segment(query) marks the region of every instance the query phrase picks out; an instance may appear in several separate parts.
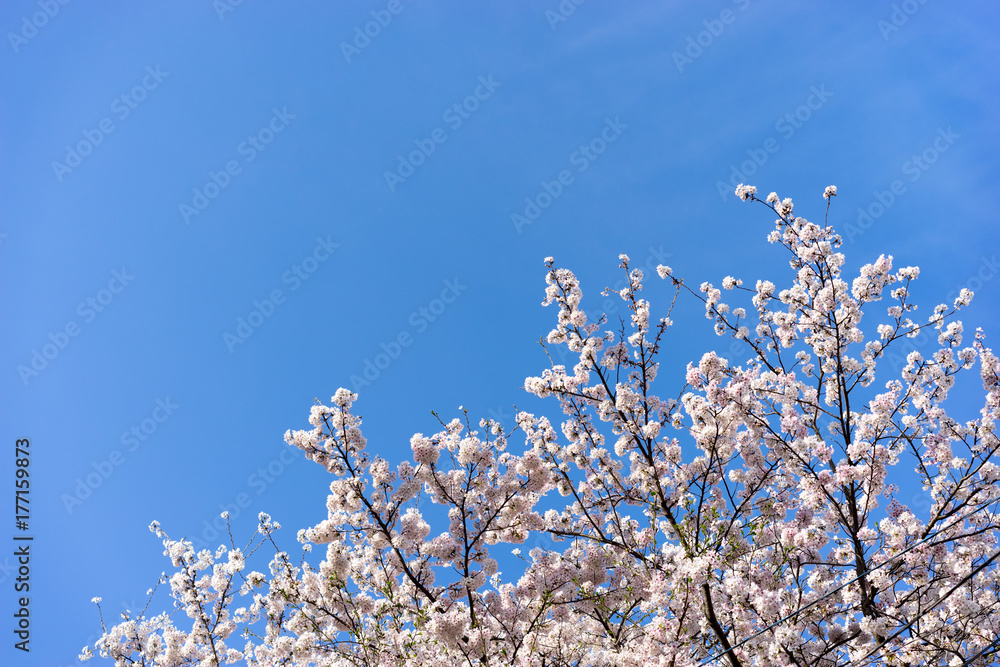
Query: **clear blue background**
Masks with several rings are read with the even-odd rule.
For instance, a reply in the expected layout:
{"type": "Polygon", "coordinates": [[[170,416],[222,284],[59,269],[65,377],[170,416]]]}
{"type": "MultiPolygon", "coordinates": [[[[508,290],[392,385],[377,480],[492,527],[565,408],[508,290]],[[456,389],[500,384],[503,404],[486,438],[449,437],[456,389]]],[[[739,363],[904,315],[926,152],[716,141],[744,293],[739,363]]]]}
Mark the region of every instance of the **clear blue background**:
{"type": "MultiPolygon", "coordinates": [[[[796,200],[798,215],[820,220],[825,185],[839,186],[830,221],[844,233],[849,275],[883,252],[923,269],[916,293],[925,313],[966,285],[978,292],[965,325],[1000,332],[997,245],[999,9],[991,3],[786,2],[585,2],[557,21],[558,0],[505,3],[410,2],[349,59],[342,48],[389,2],[269,3],[248,0],[224,12],[214,2],[58,4],[10,0],[1,7],[0,262],[3,283],[0,357],[5,541],[11,538],[14,438],[31,438],[32,652],[13,651],[13,546],[0,548],[3,664],[68,666],[99,628],[91,597],[100,595],[111,622],[122,605],[135,608],[168,562],[146,526],[156,518],[172,536],[204,537],[206,524],[243,492],[252,500],[233,524],[239,537],[250,534],[262,509],[284,524],[286,545],[295,551],[294,532],[324,519],[327,473],[299,457],[281,463],[286,428],[304,428],[313,399],[326,400],[404,331],[413,341],[366,387],[357,405],[371,450],[393,461],[409,457],[408,438],[458,414],[458,407],[511,424],[513,408],[534,406],[520,386],[548,364],[537,340],[554,325],[555,311],[542,309],[545,255],[578,272],[593,310],[602,307],[597,291],[620,280],[617,255],[628,252],[637,265],[666,263],[693,285],[731,275],[789,284],[785,255],[764,241],[774,216],[731,195],[730,173],[755,156],[740,179],[796,200]],[[533,223],[518,230],[510,219],[565,168],[575,178],[533,223]],[[440,127],[447,139],[392,191],[384,174],[440,127]],[[232,352],[223,338],[276,288],[285,301],[232,352]],[[188,223],[179,209],[232,159],[241,171],[188,223]],[[600,134],[608,118],[628,126],[581,174],[571,156],[600,134]],[[297,289],[282,278],[316,249],[318,237],[340,245],[297,289]],[[274,108],[295,116],[251,162],[239,146],[269,124],[274,108]],[[106,119],[115,127],[70,173],[52,167],[106,119]],[[122,434],[152,418],[159,398],[179,406],[132,452],[122,444],[122,434]],[[481,76],[500,85],[455,129],[444,112],[475,93],[481,76]],[[72,322],[80,329],[36,376],[18,371],[72,322]],[[81,307],[123,269],[135,278],[89,321],[81,307]],[[418,309],[433,306],[449,279],[466,287],[423,329],[418,309]],[[874,206],[895,179],[906,188],[889,206],[874,206]],[[126,118],[119,101],[147,78],[126,118]],[[116,449],[123,456],[107,477],[95,476],[116,449]],[[923,170],[906,163],[926,150],[936,159],[923,170]],[[68,504],[88,475],[100,485],[68,504]],[[862,229],[858,208],[880,213],[862,229]],[[257,470],[281,470],[265,484],[257,470]],[[146,67],[166,73],[157,84],[146,67]]],[[[660,387],[673,396],[687,361],[730,342],[715,339],[696,302],[679,306],[660,387]]],[[[671,292],[660,282],[648,294],[664,308],[671,292]]]]}

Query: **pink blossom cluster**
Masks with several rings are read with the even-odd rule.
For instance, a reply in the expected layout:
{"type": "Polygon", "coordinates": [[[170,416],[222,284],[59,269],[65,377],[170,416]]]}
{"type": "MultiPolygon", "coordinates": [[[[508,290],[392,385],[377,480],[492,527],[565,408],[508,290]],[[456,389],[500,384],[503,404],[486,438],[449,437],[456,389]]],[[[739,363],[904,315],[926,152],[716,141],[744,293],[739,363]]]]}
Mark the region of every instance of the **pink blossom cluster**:
{"type": "MultiPolygon", "coordinates": [[[[998,550],[1000,362],[979,331],[969,346],[954,315],[973,298],[967,291],[920,320],[909,292],[917,267],[893,268],[893,257],[882,255],[848,281],[840,238],[830,226],[795,217],[792,199],[757,198],[755,187],[740,184],[737,195],[768,207],[777,217],[768,241],[786,248],[792,276],[787,286],[729,276],[693,291],[665,265],[656,272],[672,297],[661,311],[642,296],[644,275],[620,255],[627,287],[613,292],[630,312],[618,331],[602,330],[607,320],[587,321],[579,279],[547,257],[545,304],[559,308],[548,345],[565,345],[574,356],[573,368],[557,364],[524,382],[528,393],[559,402],[560,418],[520,412],[511,431],[490,420],[453,419],[432,435],[412,435],[412,460],[393,465],[367,450],[353,394],[345,389],[310,411],[310,430],[288,431],[286,441],[332,474],[326,520],[298,534],[304,549],[326,546],[320,563],[294,562],[272,539],[277,526],[266,514],[248,545],[198,552],[152,525],[177,571],[167,580],[181,615],[136,616],[106,630],[93,649],[116,664],[173,667],[243,661],[250,665],[462,665],[678,667],[701,666],[991,665],[1000,649],[1000,575],[998,550]],[[686,368],[682,388],[670,397],[654,391],[673,306],[681,293],[700,300],[718,335],[732,338],[745,354],[742,362],[708,352],[686,368]],[[959,376],[970,375],[986,392],[977,413],[946,412],[945,403],[959,376]],[[928,326],[939,332],[933,349],[910,353],[901,372],[889,375],[879,361],[928,326]],[[268,575],[248,570],[246,562],[265,542],[275,546],[268,575]],[[909,507],[899,496],[900,485],[921,485],[929,499],[925,507],[909,507]],[[551,540],[525,554],[519,548],[541,534],[551,540]],[[239,627],[246,643],[233,645],[239,627]]],[[[828,208],[837,191],[832,185],[823,192],[828,208]]]]}

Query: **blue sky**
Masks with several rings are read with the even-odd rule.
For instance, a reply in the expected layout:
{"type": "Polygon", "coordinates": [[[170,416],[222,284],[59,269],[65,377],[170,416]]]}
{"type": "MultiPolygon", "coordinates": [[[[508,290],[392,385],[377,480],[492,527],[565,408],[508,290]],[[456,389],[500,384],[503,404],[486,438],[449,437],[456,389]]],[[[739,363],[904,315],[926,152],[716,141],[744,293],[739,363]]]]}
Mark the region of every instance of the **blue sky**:
{"type": "MultiPolygon", "coordinates": [[[[156,518],[170,535],[198,537],[225,506],[250,498],[233,526],[248,535],[263,509],[280,521],[291,550],[295,531],[325,518],[326,474],[282,443],[285,429],[306,428],[309,406],[370,371],[357,403],[371,450],[393,461],[409,457],[409,436],[458,415],[458,406],[511,423],[514,406],[534,406],[520,387],[548,363],[537,341],[554,325],[555,311],[542,308],[545,256],[577,272],[595,310],[599,290],[620,280],[617,255],[626,251],[637,265],[667,263],[691,285],[734,276],[788,283],[786,257],[764,241],[773,216],[732,196],[731,177],[795,199],[799,216],[822,218],[824,186],[839,186],[830,221],[843,232],[850,271],[884,253],[923,269],[915,293],[926,312],[964,286],[978,292],[964,322],[998,332],[998,94],[1000,9],[990,3],[713,1],[696,3],[535,1],[518,3],[375,2],[286,4],[255,2],[99,3],[12,0],[2,4],[0,268],[2,292],[3,485],[13,484],[15,439],[31,440],[31,653],[13,651],[9,628],[13,604],[12,556],[0,557],[5,664],[69,666],[99,626],[91,597],[101,595],[110,618],[124,604],[135,608],[168,562],[146,526],[156,518]]],[[[680,306],[660,387],[675,393],[685,363],[720,345],[695,303],[680,306]]],[[[650,297],[665,306],[671,292],[659,288],[650,297]]]]}

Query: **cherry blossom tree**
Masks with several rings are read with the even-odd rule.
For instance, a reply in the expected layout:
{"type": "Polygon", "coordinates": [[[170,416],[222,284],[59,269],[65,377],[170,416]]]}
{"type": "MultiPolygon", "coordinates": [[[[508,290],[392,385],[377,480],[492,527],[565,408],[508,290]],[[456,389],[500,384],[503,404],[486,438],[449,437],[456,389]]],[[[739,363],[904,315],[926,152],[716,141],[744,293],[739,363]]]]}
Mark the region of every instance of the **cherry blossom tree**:
{"type": "MultiPolygon", "coordinates": [[[[918,320],[909,292],[917,267],[893,268],[893,257],[880,256],[848,284],[835,230],[794,215],[792,201],[740,184],[736,194],[770,209],[778,217],[767,239],[786,248],[793,276],[787,289],[761,279],[751,288],[732,276],[694,291],[664,265],[657,268],[660,287],[670,298],[654,320],[653,305],[643,297],[645,275],[620,256],[628,286],[615,293],[631,311],[627,321],[588,321],[577,276],[547,259],[545,303],[559,308],[547,345],[567,347],[576,365],[555,365],[524,382],[528,393],[560,403],[561,421],[521,411],[511,431],[492,420],[453,419],[432,435],[412,435],[412,461],[392,465],[366,448],[353,392],[343,389],[309,413],[310,430],[289,431],[285,440],[332,475],[326,520],[298,534],[304,553],[295,559],[275,541],[279,525],[264,513],[250,541],[199,552],[152,525],[176,571],[163,579],[176,603],[172,613],[129,616],[105,631],[92,650],[119,665],[339,665],[696,666],[995,665],[1000,645],[997,435],[1000,363],[979,331],[968,346],[954,314],[973,298],[969,290],[918,320]],[[688,369],[673,398],[653,390],[677,298],[699,298],[718,335],[734,339],[739,360],[708,352],[688,369]],[[985,393],[982,406],[961,406],[977,418],[961,421],[944,410],[957,378],[976,367],[985,393]],[[895,378],[878,364],[928,327],[938,332],[934,350],[910,352],[895,378]],[[900,485],[922,485],[929,502],[910,508],[897,497],[900,485]],[[267,573],[251,570],[246,562],[261,548],[274,551],[267,573]],[[317,566],[306,558],[312,545],[326,548],[317,566]],[[540,536],[551,538],[523,555],[518,548],[540,536]]],[[[836,187],[825,191],[827,216],[836,187]]]]}

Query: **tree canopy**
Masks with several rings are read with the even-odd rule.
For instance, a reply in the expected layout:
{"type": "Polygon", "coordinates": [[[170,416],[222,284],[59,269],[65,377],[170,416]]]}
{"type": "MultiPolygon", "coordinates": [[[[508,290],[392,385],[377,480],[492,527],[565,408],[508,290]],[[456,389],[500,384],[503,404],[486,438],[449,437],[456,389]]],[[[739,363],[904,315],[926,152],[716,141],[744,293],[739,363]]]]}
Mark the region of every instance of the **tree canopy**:
{"type": "MultiPolygon", "coordinates": [[[[615,293],[631,314],[620,322],[588,318],[578,276],[547,257],[545,303],[559,310],[546,345],[566,347],[576,364],[556,364],[524,382],[527,393],[559,403],[561,419],[520,411],[511,430],[493,420],[452,419],[434,434],[411,436],[412,461],[391,464],[367,447],[353,392],[342,388],[309,412],[310,429],[289,431],[285,440],[332,475],[326,520],[297,534],[306,551],[299,560],[280,548],[274,534],[280,526],[264,513],[251,540],[197,553],[189,541],[172,539],[153,523],[176,572],[165,578],[177,607],[173,613],[138,614],[108,628],[93,648],[119,665],[305,665],[739,666],[990,665],[999,649],[997,541],[1000,467],[996,466],[1000,363],[978,330],[969,345],[955,313],[973,299],[970,290],[920,316],[909,292],[920,271],[881,256],[848,282],[836,230],[795,215],[791,199],[758,198],[754,186],[739,185],[737,195],[768,208],[777,218],[767,241],[786,247],[792,276],[784,288],[762,279],[751,287],[732,275],[694,290],[663,264],[649,277],[620,255],[627,286],[615,293]],[[741,359],[708,352],[678,378],[659,378],[660,357],[678,298],[699,298],[718,335],[736,341],[741,359]],[[961,421],[944,407],[959,375],[978,372],[983,392],[978,418],[961,421]],[[930,350],[909,350],[902,369],[888,369],[885,359],[923,331],[937,332],[930,350]],[[900,501],[900,486],[921,484],[929,501],[920,508],[900,501]],[[642,295],[652,279],[668,286],[670,301],[655,306],[642,295]],[[250,569],[248,561],[273,547],[268,574],[250,569]],[[523,554],[519,548],[539,534],[551,539],[523,554]],[[324,547],[322,561],[311,565],[306,554],[312,546],[324,547]]],[[[825,190],[827,215],[836,188],[825,190]]]]}

